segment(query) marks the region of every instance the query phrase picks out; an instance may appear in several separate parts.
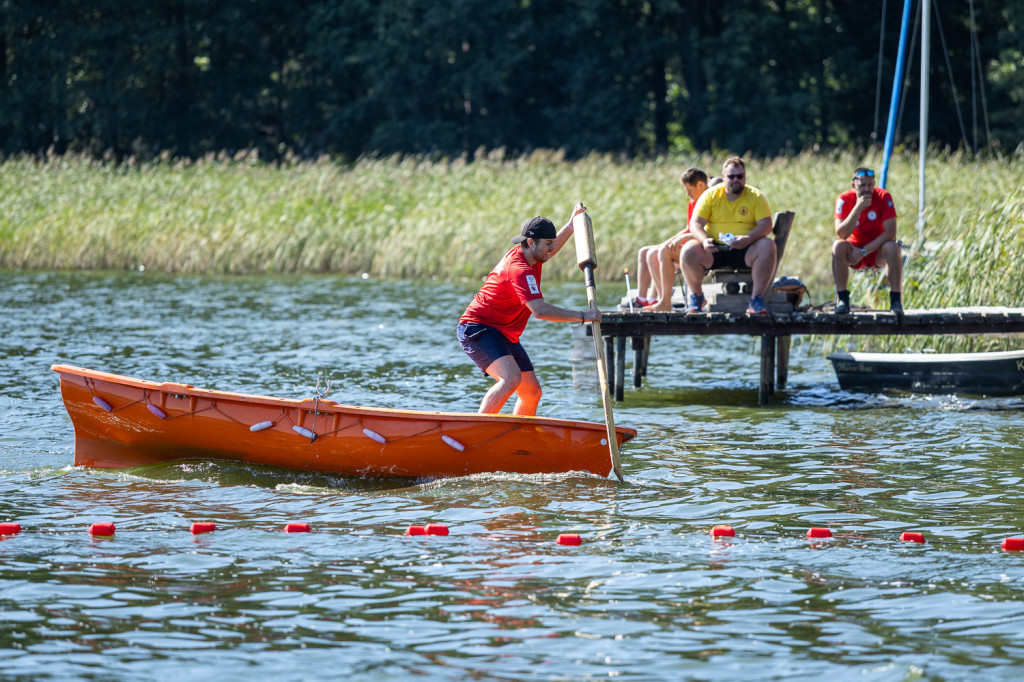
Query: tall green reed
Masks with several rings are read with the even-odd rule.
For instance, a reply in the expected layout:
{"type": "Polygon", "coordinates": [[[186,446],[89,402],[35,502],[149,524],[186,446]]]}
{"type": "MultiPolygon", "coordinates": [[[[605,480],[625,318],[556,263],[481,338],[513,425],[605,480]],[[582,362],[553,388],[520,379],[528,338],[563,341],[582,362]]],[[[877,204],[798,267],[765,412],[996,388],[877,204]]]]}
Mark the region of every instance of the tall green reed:
{"type": "MultiPolygon", "coordinates": [[[[0,267],[44,269],[144,269],[189,273],[361,273],[394,278],[480,279],[495,265],[526,218],[544,214],[560,225],[566,221],[576,200],[586,202],[595,226],[599,279],[621,282],[625,267],[634,270],[637,247],[664,240],[685,225],[687,200],[677,177],[691,164],[716,175],[726,154],[635,160],[597,154],[573,161],[550,149],[512,158],[499,150],[480,150],[471,158],[441,159],[395,156],[340,164],[327,159],[266,164],[250,153],[212,155],[194,162],[164,157],[151,162],[118,164],[81,157],[13,158],[0,163],[0,267]]],[[[900,214],[899,233],[907,248],[906,305],[912,308],[963,305],[1020,305],[1023,276],[1020,271],[1023,158],[975,160],[961,153],[932,153],[927,165],[926,223],[918,232],[918,162],[915,154],[898,154],[891,161],[888,185],[900,214]]],[[[748,182],[766,193],[773,210],[795,210],[796,220],[780,273],[803,279],[815,304],[834,296],[830,264],[834,198],[849,186],[852,168],[862,164],[880,168],[879,152],[860,154],[841,152],[747,160],[748,182]]],[[[855,275],[851,285],[855,302],[887,308],[887,294],[873,275],[855,275]]],[[[547,280],[579,278],[571,243],[546,269],[547,280]]],[[[906,343],[906,339],[838,340],[873,347],[906,343]]],[[[946,348],[949,340],[925,341],[946,348]]]]}

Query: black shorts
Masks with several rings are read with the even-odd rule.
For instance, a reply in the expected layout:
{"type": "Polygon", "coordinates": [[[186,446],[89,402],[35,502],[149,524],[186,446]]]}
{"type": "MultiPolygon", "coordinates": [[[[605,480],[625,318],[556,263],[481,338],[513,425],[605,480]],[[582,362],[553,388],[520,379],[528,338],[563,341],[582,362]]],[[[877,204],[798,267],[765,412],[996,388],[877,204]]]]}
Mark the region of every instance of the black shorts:
{"type": "Polygon", "coordinates": [[[713,263],[710,269],[714,269],[726,267],[745,268],[749,267],[745,262],[745,258],[749,245],[740,249],[719,250],[713,253],[713,263]]]}
{"type": "Polygon", "coordinates": [[[460,323],[457,328],[457,337],[463,349],[469,356],[486,375],[486,369],[495,361],[507,355],[512,356],[521,372],[534,371],[532,363],[521,343],[509,341],[500,331],[482,324],[474,323],[460,323]]]}

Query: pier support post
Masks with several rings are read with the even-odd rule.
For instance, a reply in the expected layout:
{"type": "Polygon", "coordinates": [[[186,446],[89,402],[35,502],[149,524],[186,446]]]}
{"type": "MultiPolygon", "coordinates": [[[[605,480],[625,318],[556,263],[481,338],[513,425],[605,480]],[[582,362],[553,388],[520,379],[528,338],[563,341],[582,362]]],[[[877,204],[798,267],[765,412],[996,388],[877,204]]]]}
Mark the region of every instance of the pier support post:
{"type": "Polygon", "coordinates": [[[646,363],[647,353],[646,348],[650,338],[649,336],[634,336],[632,339],[632,348],[634,352],[633,375],[633,384],[634,388],[640,388],[642,385],[642,378],[646,373],[646,363]]]}
{"type": "Polygon", "coordinates": [[[761,344],[760,382],[758,399],[759,405],[766,405],[770,396],[774,393],[774,369],[775,337],[768,335],[761,335],[761,344]]]}
{"type": "Polygon", "coordinates": [[[788,370],[791,341],[791,336],[780,336],[777,340],[777,385],[780,390],[784,390],[788,380],[788,370]]]}

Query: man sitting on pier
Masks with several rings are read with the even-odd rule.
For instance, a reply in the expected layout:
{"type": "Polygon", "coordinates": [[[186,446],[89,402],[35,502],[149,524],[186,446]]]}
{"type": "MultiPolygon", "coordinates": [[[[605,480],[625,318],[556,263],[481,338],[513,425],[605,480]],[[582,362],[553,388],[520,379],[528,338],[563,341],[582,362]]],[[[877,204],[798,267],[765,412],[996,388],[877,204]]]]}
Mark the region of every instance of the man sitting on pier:
{"type": "Polygon", "coordinates": [[[903,314],[901,295],[902,285],[902,260],[900,244],[896,239],[897,216],[891,195],[885,190],[875,187],[875,171],[860,166],[854,171],[851,188],[837,197],[834,214],[836,238],[832,250],[832,266],[837,293],[836,314],[843,315],[850,313],[849,268],[885,267],[890,290],[890,309],[898,316],[903,314]]]}
{"type": "Polygon", "coordinates": [[[724,183],[706,191],[697,202],[688,228],[693,238],[684,245],[681,253],[682,271],[690,292],[687,313],[702,313],[707,307],[702,288],[703,278],[710,269],[728,266],[750,268],[753,281],[752,296],[746,312],[752,314],[767,314],[764,298],[776,268],[776,245],[770,237],[772,231],[771,214],[767,199],[756,188],[746,185],[744,160],[737,156],[731,156],[723,164],[724,183]]]}
{"type": "Polygon", "coordinates": [[[679,180],[689,200],[687,222],[679,232],[660,244],[641,247],[638,256],[638,289],[637,302],[646,311],[671,311],[675,271],[681,268],[679,257],[683,244],[690,239],[689,224],[697,200],[708,187],[708,177],[704,171],[696,167],[690,167],[684,171],[679,180]],[[653,290],[651,299],[644,298],[649,284],[653,290]]]}

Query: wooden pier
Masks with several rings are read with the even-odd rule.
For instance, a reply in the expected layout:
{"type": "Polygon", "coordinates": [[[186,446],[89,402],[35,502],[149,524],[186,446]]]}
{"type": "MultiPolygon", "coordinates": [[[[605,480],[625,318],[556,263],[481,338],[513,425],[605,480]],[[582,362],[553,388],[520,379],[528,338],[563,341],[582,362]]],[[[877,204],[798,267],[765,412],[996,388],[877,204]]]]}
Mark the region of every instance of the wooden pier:
{"type": "MultiPolygon", "coordinates": [[[[799,335],[1024,335],[1024,308],[973,307],[968,308],[925,310],[909,310],[900,318],[888,311],[857,311],[840,317],[830,312],[800,312],[754,315],[731,313],[706,313],[689,315],[682,311],[662,313],[611,311],[602,313],[601,330],[606,346],[609,378],[613,395],[620,401],[624,399],[626,340],[630,338],[633,355],[633,385],[638,388],[646,371],[650,347],[650,337],[656,335],[748,335],[761,337],[759,403],[765,405],[777,387],[784,388],[787,380],[791,336],[799,335]]],[[[590,334],[591,325],[585,325],[586,333],[590,334]]]]}

